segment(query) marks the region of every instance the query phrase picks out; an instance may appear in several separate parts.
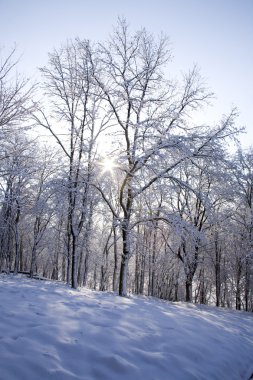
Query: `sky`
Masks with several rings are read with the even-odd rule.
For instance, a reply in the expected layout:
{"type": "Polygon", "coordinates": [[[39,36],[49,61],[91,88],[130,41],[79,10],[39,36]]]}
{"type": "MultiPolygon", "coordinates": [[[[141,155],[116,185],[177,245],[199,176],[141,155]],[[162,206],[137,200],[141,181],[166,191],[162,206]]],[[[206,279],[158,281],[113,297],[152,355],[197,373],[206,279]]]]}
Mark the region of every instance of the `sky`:
{"type": "Polygon", "coordinates": [[[213,105],[203,116],[208,123],[215,122],[219,120],[223,114],[228,114],[234,105],[239,109],[238,125],[246,127],[247,133],[241,137],[242,144],[246,146],[253,145],[253,115],[251,111],[253,98],[253,0],[35,0],[0,0],[0,12],[1,16],[0,31],[0,47],[4,47],[8,52],[16,43],[18,54],[22,56],[19,66],[20,71],[34,79],[37,74],[37,68],[46,65],[48,54],[54,48],[58,48],[68,40],[77,37],[98,41],[104,41],[111,32],[119,17],[125,17],[134,31],[144,26],[149,32],[158,35],[162,32],[170,38],[173,60],[168,67],[170,76],[178,76],[182,72],[188,71],[194,64],[198,65],[208,87],[214,92],[216,97],[213,105]]]}

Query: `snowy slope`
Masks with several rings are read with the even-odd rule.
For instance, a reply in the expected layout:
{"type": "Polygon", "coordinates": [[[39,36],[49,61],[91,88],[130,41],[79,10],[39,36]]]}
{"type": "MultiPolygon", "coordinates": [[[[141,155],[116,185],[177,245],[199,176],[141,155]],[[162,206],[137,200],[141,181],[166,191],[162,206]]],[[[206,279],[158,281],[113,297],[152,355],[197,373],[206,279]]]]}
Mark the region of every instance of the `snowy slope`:
{"type": "Polygon", "coordinates": [[[224,310],[209,307],[184,304],[175,304],[142,297],[121,298],[110,293],[95,292],[88,290],[75,291],[59,283],[32,280],[22,277],[0,275],[0,380],[35,380],[39,379],[68,380],[74,379],[87,380],[212,380],[248,380],[253,371],[253,315],[248,313],[224,310]]]}

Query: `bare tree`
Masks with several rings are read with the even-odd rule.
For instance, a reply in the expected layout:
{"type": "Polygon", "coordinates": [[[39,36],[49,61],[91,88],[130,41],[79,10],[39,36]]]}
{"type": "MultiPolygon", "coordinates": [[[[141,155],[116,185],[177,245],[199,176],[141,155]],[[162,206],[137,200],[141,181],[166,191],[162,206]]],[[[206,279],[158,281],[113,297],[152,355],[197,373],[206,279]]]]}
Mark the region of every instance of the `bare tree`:
{"type": "Polygon", "coordinates": [[[1,241],[0,258],[0,267],[3,268],[5,266],[7,270],[12,270],[12,261],[14,261],[14,271],[16,274],[19,269],[20,247],[21,242],[20,229],[20,223],[27,205],[27,189],[30,183],[32,177],[35,170],[33,160],[35,149],[35,145],[33,141],[28,139],[25,134],[15,131],[7,137],[5,141],[5,151],[4,149],[5,158],[1,160],[1,203],[0,218],[1,222],[0,237],[1,241]],[[15,251],[13,260],[13,251],[15,251]]]}
{"type": "Polygon", "coordinates": [[[5,57],[0,57],[0,123],[1,133],[5,132],[15,127],[20,127],[23,122],[27,120],[34,106],[32,96],[34,93],[35,86],[31,86],[29,83],[29,79],[24,78],[19,74],[16,73],[18,61],[15,57],[16,50],[15,48],[5,57]]]}
{"type": "Polygon", "coordinates": [[[49,66],[41,69],[45,79],[46,93],[49,97],[52,112],[50,118],[41,107],[34,116],[36,123],[49,130],[59,145],[65,158],[67,174],[68,215],[67,220],[67,250],[68,254],[67,275],[67,280],[75,289],[77,286],[77,278],[80,246],[78,241],[89,214],[87,211],[89,203],[92,168],[95,152],[95,142],[101,131],[106,125],[107,119],[99,119],[98,114],[100,107],[101,97],[97,95],[91,79],[91,72],[93,68],[90,60],[91,48],[88,41],[77,40],[74,42],[70,42],[60,49],[49,55],[49,66]]]}
{"type": "Polygon", "coordinates": [[[237,244],[238,246],[235,265],[237,274],[236,278],[236,290],[237,288],[236,303],[237,309],[241,309],[242,297],[242,291],[244,288],[244,296],[245,310],[249,310],[252,305],[251,277],[252,275],[253,251],[253,173],[252,169],[253,159],[253,152],[252,147],[250,149],[243,151],[239,148],[233,160],[233,181],[235,199],[239,202],[238,203],[234,217],[237,227],[235,231],[237,235],[237,244]]]}
{"type": "Polygon", "coordinates": [[[125,20],[119,20],[118,25],[108,43],[99,46],[98,59],[102,62],[103,70],[94,73],[95,79],[103,93],[103,98],[107,103],[115,125],[115,134],[118,138],[112,147],[118,146],[117,155],[115,159],[122,172],[122,178],[118,194],[120,205],[120,213],[116,211],[99,185],[97,187],[113,213],[115,219],[119,220],[122,237],[122,254],[119,287],[119,294],[123,296],[127,295],[127,278],[128,264],[131,254],[130,241],[131,225],[136,199],[163,178],[171,179],[176,175],[176,170],[184,161],[214,154],[217,145],[227,136],[235,132],[234,123],[235,113],[233,112],[215,128],[202,127],[194,128],[189,125],[189,114],[203,105],[212,95],[205,90],[196,67],[185,76],[181,87],[164,79],[163,70],[170,57],[170,53],[167,48],[167,40],[163,36],[158,42],[144,30],[139,31],[132,35],[125,20]]]}

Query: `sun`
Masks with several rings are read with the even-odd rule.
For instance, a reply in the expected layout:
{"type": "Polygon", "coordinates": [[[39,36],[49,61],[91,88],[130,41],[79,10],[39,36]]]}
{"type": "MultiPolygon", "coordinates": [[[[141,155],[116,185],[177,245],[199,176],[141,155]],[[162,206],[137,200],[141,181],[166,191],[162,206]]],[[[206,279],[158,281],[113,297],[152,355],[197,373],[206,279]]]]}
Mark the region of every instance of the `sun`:
{"type": "Polygon", "coordinates": [[[104,158],[101,163],[101,164],[103,168],[103,172],[108,172],[112,173],[114,169],[116,166],[114,159],[110,158],[104,158]]]}

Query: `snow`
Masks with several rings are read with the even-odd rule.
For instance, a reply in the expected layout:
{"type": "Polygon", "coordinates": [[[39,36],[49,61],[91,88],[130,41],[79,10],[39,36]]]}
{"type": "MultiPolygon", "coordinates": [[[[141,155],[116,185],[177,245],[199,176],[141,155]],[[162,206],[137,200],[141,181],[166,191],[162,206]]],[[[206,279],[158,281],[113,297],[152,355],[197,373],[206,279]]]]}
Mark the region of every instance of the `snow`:
{"type": "Polygon", "coordinates": [[[31,280],[23,276],[0,275],[0,380],[70,380],[74,379],[87,380],[234,380],[248,380],[253,372],[253,315],[248,313],[182,303],[171,303],[151,298],[132,296],[128,298],[122,298],[112,293],[98,292],[85,289],[73,290],[58,282],[31,280]]]}

